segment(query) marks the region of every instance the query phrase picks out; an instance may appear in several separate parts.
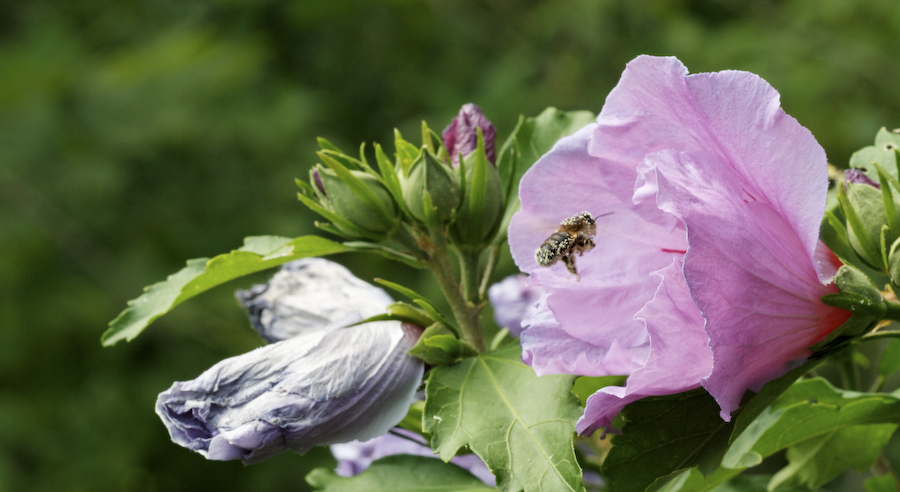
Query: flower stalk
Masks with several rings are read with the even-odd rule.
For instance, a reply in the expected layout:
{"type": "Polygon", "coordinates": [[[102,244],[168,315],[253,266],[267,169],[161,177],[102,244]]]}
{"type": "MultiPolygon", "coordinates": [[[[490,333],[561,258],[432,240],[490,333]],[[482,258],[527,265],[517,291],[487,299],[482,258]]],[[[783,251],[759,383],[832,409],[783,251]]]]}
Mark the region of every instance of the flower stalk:
{"type": "MultiPolygon", "coordinates": [[[[479,307],[469,303],[460,284],[456,279],[449,261],[448,248],[444,234],[440,231],[432,230],[431,238],[434,249],[426,263],[432,272],[438,284],[446,298],[459,325],[465,340],[483,354],[486,350],[479,319],[479,307]]],[[[461,264],[461,269],[464,273],[468,267],[461,264]]],[[[463,273],[463,279],[467,278],[463,273]]]]}

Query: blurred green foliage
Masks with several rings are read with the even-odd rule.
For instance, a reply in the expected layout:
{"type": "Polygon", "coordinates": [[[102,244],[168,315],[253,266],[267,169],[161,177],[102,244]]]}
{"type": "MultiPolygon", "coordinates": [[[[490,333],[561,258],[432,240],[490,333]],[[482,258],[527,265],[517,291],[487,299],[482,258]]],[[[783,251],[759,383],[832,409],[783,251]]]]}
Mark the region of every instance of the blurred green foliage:
{"type": "MultiPolygon", "coordinates": [[[[814,133],[836,165],[845,165],[852,151],[869,144],[879,126],[900,126],[900,63],[900,5],[894,0],[634,0],[363,1],[187,0],[35,0],[27,2],[0,1],[0,424],[0,491],[307,490],[302,478],[310,468],[331,459],[323,449],[304,457],[292,453],[246,469],[239,463],[214,463],[172,444],[152,410],[156,395],[175,380],[191,379],[218,360],[260,345],[229,291],[265,279],[265,274],[212,292],[164,317],[137,341],[102,350],[98,339],[108,322],[148,285],[181,268],[187,258],[213,255],[240,246],[243,236],[266,234],[296,236],[315,232],[313,216],[296,201],[293,177],[305,177],[315,159],[315,136],[323,136],[349,151],[362,141],[390,143],[393,127],[415,136],[422,118],[441,130],[465,101],[479,104],[505,138],[520,113],[535,115],[547,106],[598,111],[627,61],[641,53],[677,55],[693,72],[732,69],[755,71],[781,91],[784,108],[814,133]]],[[[381,277],[427,291],[419,274],[369,257],[337,257],[363,278],[381,277]]],[[[498,279],[515,270],[508,257],[497,272],[498,279]]]]}

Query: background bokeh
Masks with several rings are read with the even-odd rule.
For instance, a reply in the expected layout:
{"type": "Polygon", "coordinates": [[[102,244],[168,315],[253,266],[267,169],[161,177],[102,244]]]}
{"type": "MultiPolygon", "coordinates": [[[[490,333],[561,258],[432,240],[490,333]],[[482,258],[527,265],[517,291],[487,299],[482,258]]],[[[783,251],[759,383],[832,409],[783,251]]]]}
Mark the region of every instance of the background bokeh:
{"type": "MultiPolygon", "coordinates": [[[[900,5],[894,0],[621,0],[375,1],[175,0],[1,0],[0,5],[0,491],[305,491],[304,476],[312,466],[330,463],[327,451],[283,455],[263,464],[213,463],[170,443],[152,408],[157,394],[175,381],[193,378],[216,361],[260,345],[230,292],[266,278],[264,274],[212,291],[166,315],[135,341],[103,350],[98,340],[107,325],[143,287],[179,270],[188,258],[210,256],[238,247],[244,236],[266,234],[296,236],[315,232],[313,217],[296,199],[293,177],[305,177],[314,159],[315,136],[323,136],[347,150],[364,141],[390,143],[394,126],[414,137],[423,118],[441,130],[464,102],[477,102],[506,138],[520,113],[534,116],[547,106],[598,111],[627,61],[641,53],[676,55],[694,72],[739,68],[759,73],[781,92],[783,107],[816,135],[834,164],[845,165],[852,151],[871,143],[879,126],[900,126],[900,5]]],[[[369,256],[336,257],[365,279],[378,276],[428,290],[416,273],[369,256]]],[[[514,270],[508,258],[497,273],[498,279],[514,270]]]]}

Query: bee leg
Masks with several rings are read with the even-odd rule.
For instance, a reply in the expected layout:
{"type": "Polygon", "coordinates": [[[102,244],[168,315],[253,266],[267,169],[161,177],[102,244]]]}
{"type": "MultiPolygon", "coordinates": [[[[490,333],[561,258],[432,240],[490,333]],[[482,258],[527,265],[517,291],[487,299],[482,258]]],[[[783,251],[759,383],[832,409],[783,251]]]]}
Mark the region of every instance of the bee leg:
{"type": "Polygon", "coordinates": [[[596,245],[593,239],[589,237],[583,237],[581,246],[579,254],[582,254],[594,248],[596,245]]]}
{"type": "Polygon", "coordinates": [[[576,276],[576,280],[577,282],[580,278],[578,274],[575,262],[575,255],[568,255],[561,258],[565,264],[568,271],[572,274],[576,276]]]}

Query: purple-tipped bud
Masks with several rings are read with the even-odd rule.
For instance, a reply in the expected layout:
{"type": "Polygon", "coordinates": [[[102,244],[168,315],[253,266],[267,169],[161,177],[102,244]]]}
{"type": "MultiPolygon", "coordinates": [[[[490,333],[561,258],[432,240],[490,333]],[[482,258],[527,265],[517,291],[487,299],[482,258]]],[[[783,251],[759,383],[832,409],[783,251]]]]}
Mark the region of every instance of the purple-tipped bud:
{"type": "Polygon", "coordinates": [[[252,325],[263,338],[272,343],[336,326],[349,326],[372,316],[386,312],[393,299],[381,289],[362,281],[341,265],[321,258],[306,258],[286,263],[266,284],[256,285],[247,290],[238,290],[235,295],[248,313],[252,325]]]}
{"type": "Polygon", "coordinates": [[[318,169],[313,169],[312,174],[315,185],[322,194],[323,196],[327,196],[324,184],[318,171],[318,169]]]}
{"type": "Polygon", "coordinates": [[[221,361],[192,381],[177,382],[159,396],[155,408],[174,442],[213,460],[242,459],[246,464],[257,462],[289,449],[304,453],[313,446],[369,439],[385,433],[405,416],[421,381],[424,362],[408,354],[422,334],[422,327],[395,321],[368,322],[349,328],[342,328],[384,311],[391,299],[385,292],[356,278],[346,268],[324,259],[308,258],[288,263],[267,283],[236,294],[247,309],[254,327],[271,343],[248,353],[221,361]]]}
{"type": "Polygon", "coordinates": [[[199,453],[210,460],[242,459],[247,464],[258,462],[289,449],[304,453],[314,446],[369,439],[385,433],[405,416],[421,381],[423,370],[423,362],[407,354],[421,334],[421,328],[395,321],[380,321],[343,329],[316,331],[262,347],[243,355],[223,360],[192,381],[178,382],[157,397],[156,410],[175,443],[199,453]]]}
{"type": "Polygon", "coordinates": [[[454,168],[459,166],[459,154],[466,156],[477,149],[477,128],[481,129],[484,138],[486,157],[491,164],[496,164],[495,151],[495,139],[496,129],[475,104],[469,103],[462,106],[457,116],[442,133],[443,143],[449,154],[454,168]]]}
{"type": "Polygon", "coordinates": [[[880,185],[868,177],[863,171],[859,169],[852,168],[844,171],[846,183],[851,184],[867,184],[875,187],[880,189],[880,185]]]}

